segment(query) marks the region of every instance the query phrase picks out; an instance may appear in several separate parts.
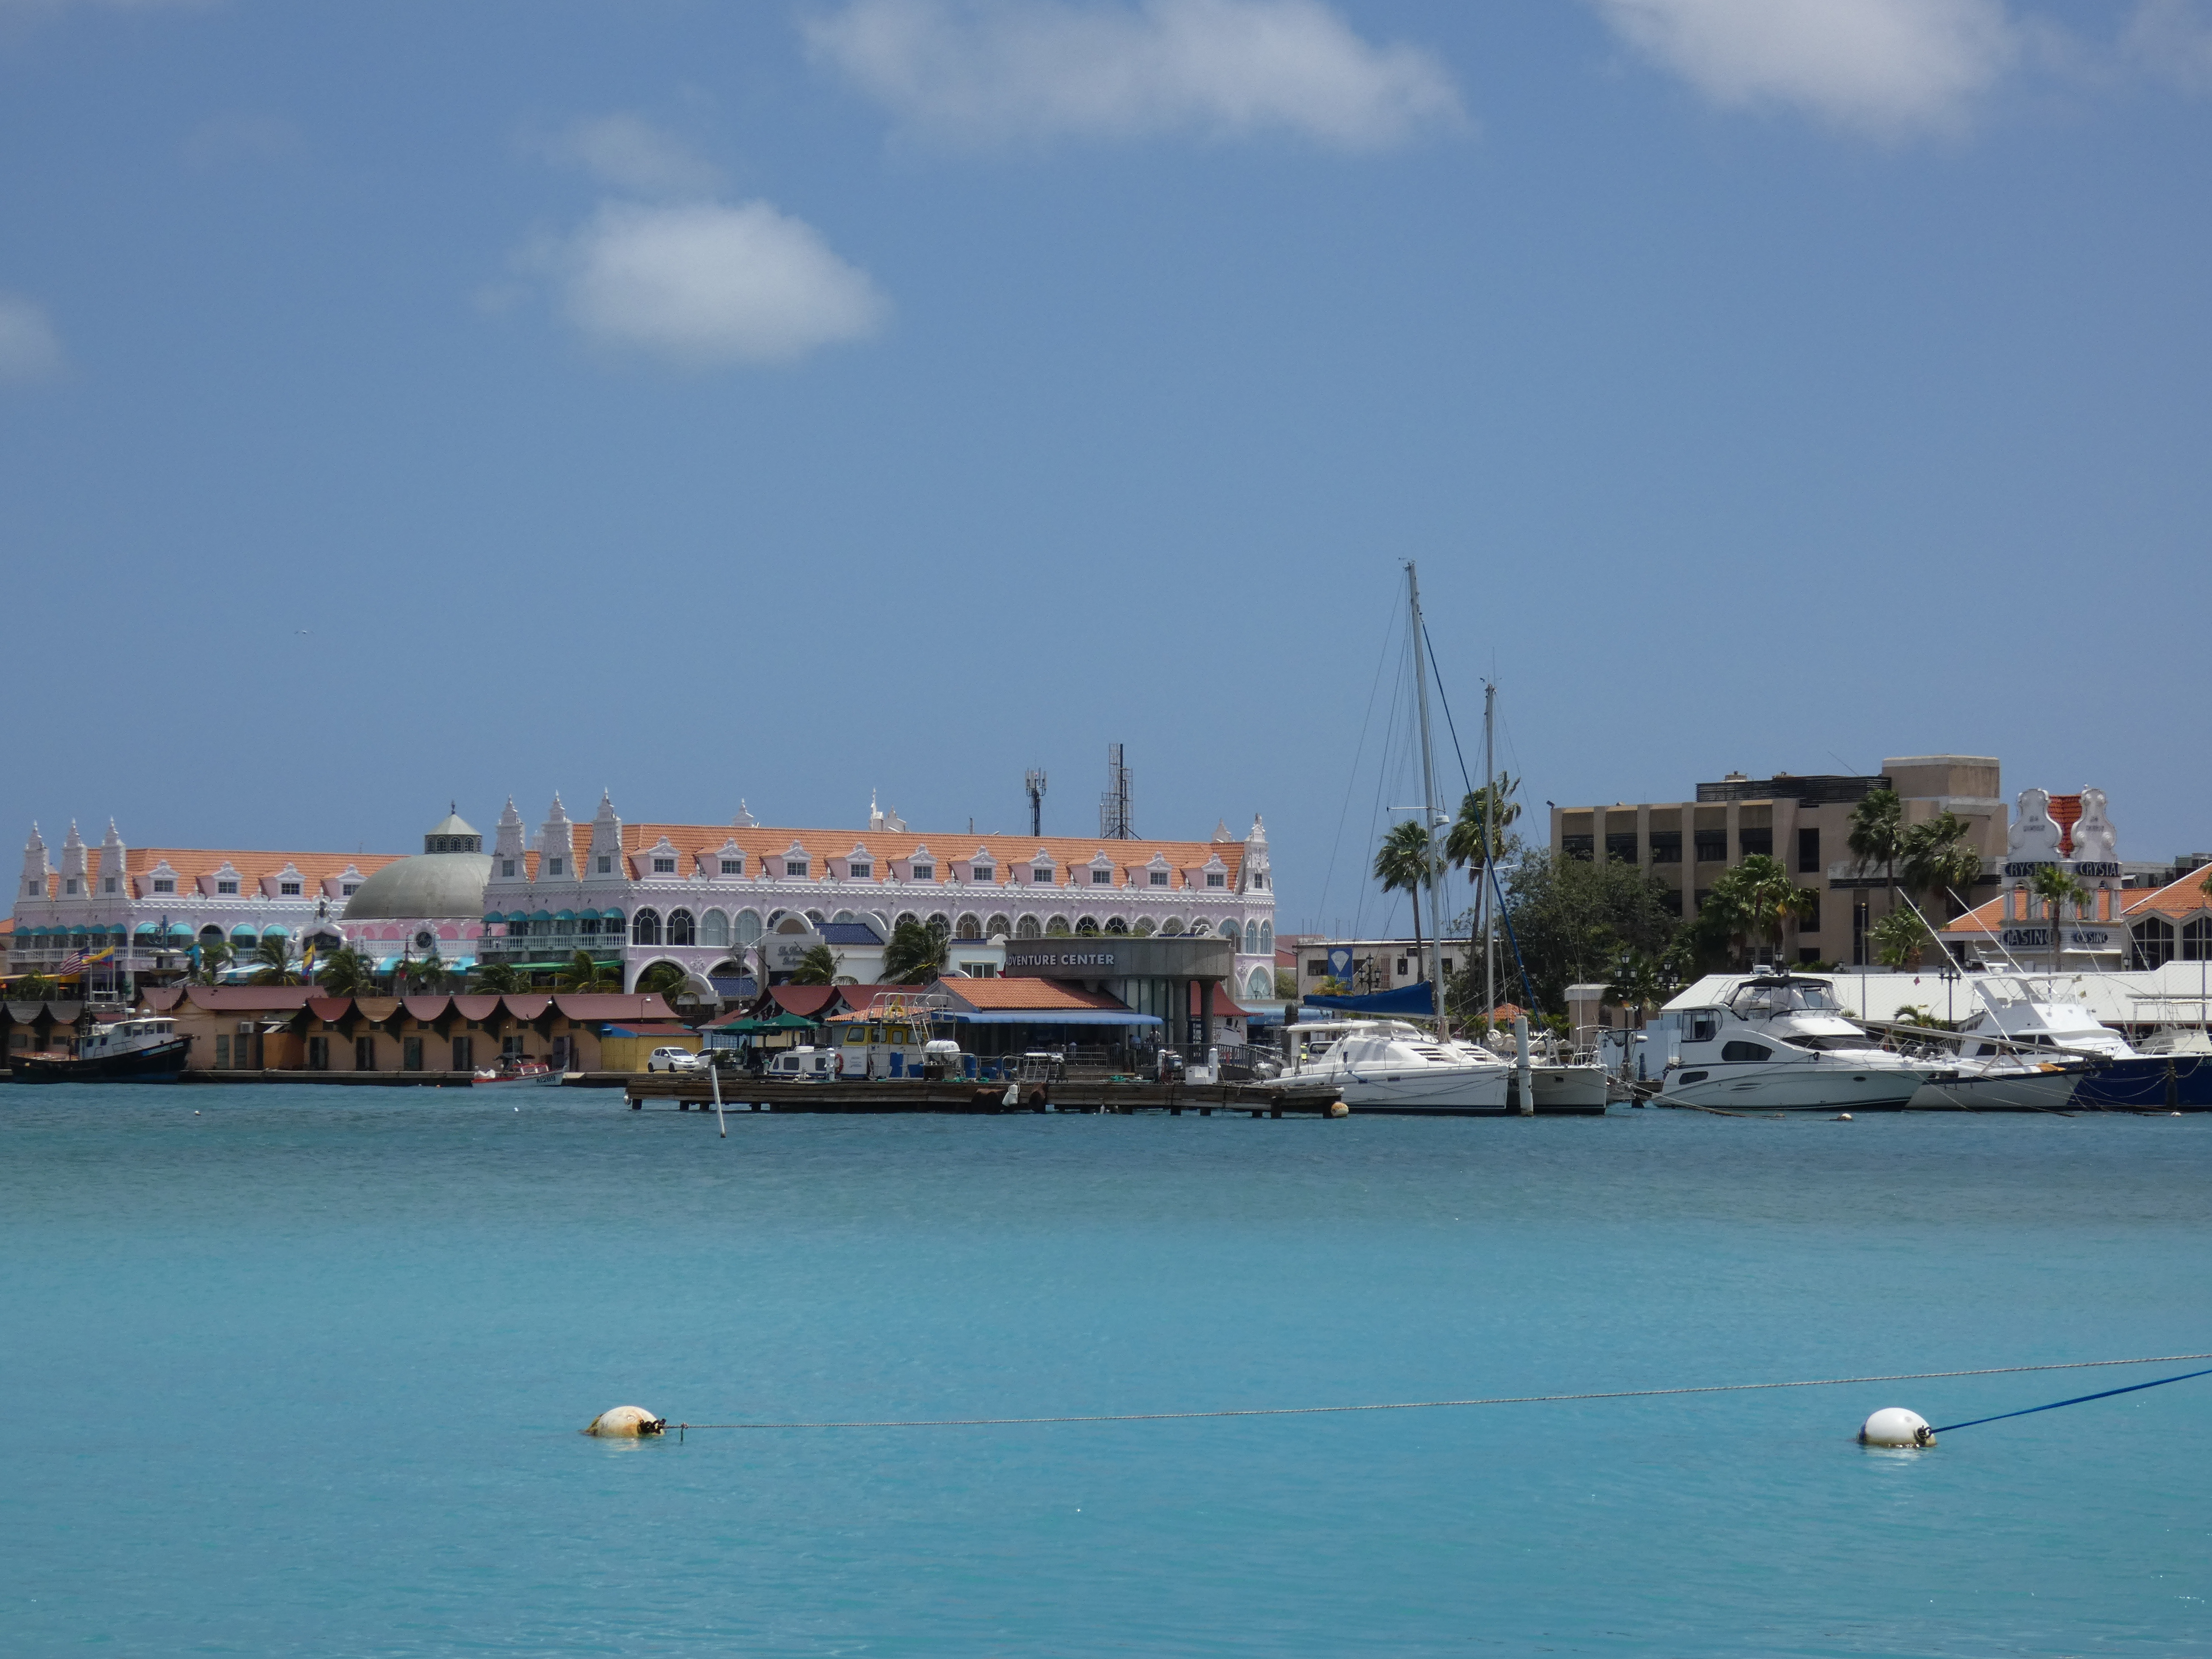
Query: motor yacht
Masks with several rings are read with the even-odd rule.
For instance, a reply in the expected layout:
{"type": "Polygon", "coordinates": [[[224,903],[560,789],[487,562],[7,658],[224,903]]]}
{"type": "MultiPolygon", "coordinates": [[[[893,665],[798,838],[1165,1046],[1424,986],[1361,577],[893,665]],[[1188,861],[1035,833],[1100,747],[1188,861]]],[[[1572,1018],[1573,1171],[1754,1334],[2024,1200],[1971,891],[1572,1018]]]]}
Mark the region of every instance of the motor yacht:
{"type": "Polygon", "coordinates": [[[1300,1023],[1286,1029],[1291,1042],[1284,1073],[1273,1086],[1293,1094],[1334,1094],[1353,1112],[1434,1114],[1505,1113],[1516,1068],[1478,1043],[1440,1039],[1406,1021],[1379,1018],[1300,1023]]]}
{"type": "Polygon", "coordinates": [[[1703,978],[1665,1006],[1651,1028],[1652,1041],[1664,1043],[1663,1081],[1653,1103],[1731,1110],[1904,1109],[1924,1084],[1956,1064],[1888,1052],[1844,1016],[1830,981],[1778,971],[1703,978]]]}

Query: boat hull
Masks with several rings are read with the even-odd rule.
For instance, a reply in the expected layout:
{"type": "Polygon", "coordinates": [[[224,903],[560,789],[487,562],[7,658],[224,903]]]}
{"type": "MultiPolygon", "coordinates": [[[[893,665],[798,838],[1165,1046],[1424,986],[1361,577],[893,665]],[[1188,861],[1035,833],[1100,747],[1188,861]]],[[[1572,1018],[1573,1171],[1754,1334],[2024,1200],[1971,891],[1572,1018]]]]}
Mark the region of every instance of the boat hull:
{"type": "Polygon", "coordinates": [[[2067,1109],[2084,1073],[2078,1069],[2055,1067],[2034,1071],[2021,1070],[1931,1078],[1915,1092],[1909,1104],[1915,1109],[2055,1111],[2067,1109]]]}
{"type": "Polygon", "coordinates": [[[1882,1110],[1905,1109],[1930,1072],[1887,1066],[1851,1069],[1810,1065],[1774,1066],[1723,1064],[1668,1073],[1662,1091],[1652,1097],[1655,1104],[1739,1111],[1882,1110]]]}
{"type": "Polygon", "coordinates": [[[83,1059],[25,1055],[14,1062],[11,1070],[15,1080],[32,1083],[163,1083],[174,1082],[184,1067],[191,1041],[188,1036],[122,1053],[83,1059]]]}
{"type": "Polygon", "coordinates": [[[1532,1091],[1538,1112],[1602,1110],[1607,1103],[1610,1079],[1603,1068],[1594,1066],[1532,1067],[1532,1091]]]}
{"type": "Polygon", "coordinates": [[[1439,1068],[1368,1074],[1348,1074],[1340,1080],[1340,1097],[1353,1113],[1461,1115],[1505,1112],[1508,1109],[1508,1091],[1513,1075],[1510,1068],[1485,1066],[1477,1068],[1439,1068]]]}
{"type": "Polygon", "coordinates": [[[2148,1055],[2096,1060],[2079,1081],[2073,1095],[2074,1106],[2082,1109],[2148,1111],[2212,1111],[2212,1057],[2199,1055],[2148,1055]]]}
{"type": "Polygon", "coordinates": [[[550,1069],[542,1073],[510,1076],[492,1076],[478,1073],[473,1079],[471,1087],[496,1089],[545,1086],[557,1086],[562,1083],[565,1073],[550,1069]]]}

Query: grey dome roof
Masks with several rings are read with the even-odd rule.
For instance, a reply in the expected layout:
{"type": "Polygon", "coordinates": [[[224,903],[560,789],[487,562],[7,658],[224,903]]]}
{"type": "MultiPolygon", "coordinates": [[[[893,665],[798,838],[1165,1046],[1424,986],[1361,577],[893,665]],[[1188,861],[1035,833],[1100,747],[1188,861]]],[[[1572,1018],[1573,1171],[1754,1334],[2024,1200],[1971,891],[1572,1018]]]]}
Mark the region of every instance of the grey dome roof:
{"type": "Polygon", "coordinates": [[[342,915],[345,921],[443,919],[477,921],[483,914],[483,895],[492,865],[491,856],[479,853],[424,854],[398,860],[373,873],[359,886],[346,904],[342,915]]]}

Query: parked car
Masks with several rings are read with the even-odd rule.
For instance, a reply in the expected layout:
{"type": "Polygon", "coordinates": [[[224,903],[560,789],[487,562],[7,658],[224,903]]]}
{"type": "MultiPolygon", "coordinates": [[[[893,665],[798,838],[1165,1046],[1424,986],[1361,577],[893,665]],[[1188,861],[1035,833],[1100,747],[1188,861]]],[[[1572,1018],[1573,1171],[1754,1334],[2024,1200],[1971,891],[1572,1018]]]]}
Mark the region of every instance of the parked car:
{"type": "Polygon", "coordinates": [[[679,1047],[665,1046],[654,1048],[648,1057],[647,1070],[650,1073],[656,1072],[677,1073],[697,1070],[700,1064],[698,1056],[691,1051],[679,1047]]]}

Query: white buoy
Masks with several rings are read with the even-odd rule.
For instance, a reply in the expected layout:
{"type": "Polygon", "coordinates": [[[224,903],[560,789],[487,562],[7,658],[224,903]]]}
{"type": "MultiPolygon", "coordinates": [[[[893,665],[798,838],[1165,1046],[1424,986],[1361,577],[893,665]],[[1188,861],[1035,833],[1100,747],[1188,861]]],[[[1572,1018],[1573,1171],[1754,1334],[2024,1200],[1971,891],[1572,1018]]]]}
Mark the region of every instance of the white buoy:
{"type": "Polygon", "coordinates": [[[1897,1448],[1924,1448],[1936,1443],[1931,1426],[1919,1414],[1904,1407],[1887,1407],[1873,1413],[1863,1425],[1857,1438],[1866,1445],[1897,1448]]]}
{"type": "Polygon", "coordinates": [[[1332,1118],[1342,1118],[1349,1115],[1349,1110],[1347,1104],[1340,1100],[1331,1102],[1328,1109],[1328,1115],[1332,1118]]]}
{"type": "Polygon", "coordinates": [[[1855,1121],[1851,1114],[1846,1112],[1838,1114],[1833,1121],[1847,1122],[1855,1121]]]}
{"type": "Polygon", "coordinates": [[[644,1408],[633,1406],[621,1406],[602,1413],[582,1431],[585,1434],[605,1437],[633,1437],[661,1434],[665,1431],[665,1419],[657,1417],[644,1408]]]}

